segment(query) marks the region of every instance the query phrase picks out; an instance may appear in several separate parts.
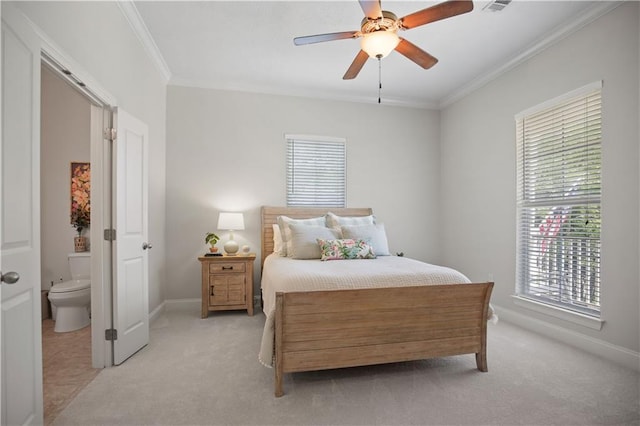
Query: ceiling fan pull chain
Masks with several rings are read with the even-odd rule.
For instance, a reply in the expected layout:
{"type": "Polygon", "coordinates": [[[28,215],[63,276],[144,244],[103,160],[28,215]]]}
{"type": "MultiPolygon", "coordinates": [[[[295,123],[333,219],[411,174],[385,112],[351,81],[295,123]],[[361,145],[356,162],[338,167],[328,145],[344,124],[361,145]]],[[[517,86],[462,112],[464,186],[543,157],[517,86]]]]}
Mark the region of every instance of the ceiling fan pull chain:
{"type": "Polygon", "coordinates": [[[379,85],[378,90],[378,102],[380,105],[381,101],[381,90],[382,86],[381,81],[381,61],[382,55],[377,55],[378,62],[379,68],[379,85]]]}

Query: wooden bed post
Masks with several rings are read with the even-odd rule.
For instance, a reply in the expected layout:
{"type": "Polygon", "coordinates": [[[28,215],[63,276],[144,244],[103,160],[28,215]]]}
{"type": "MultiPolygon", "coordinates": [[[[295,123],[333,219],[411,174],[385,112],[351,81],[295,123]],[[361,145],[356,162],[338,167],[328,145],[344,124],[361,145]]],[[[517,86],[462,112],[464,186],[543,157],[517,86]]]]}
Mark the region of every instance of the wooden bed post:
{"type": "Polygon", "coordinates": [[[488,372],[487,364],[486,351],[486,346],[483,346],[482,350],[479,352],[475,354],[476,358],[476,362],[478,370],[482,372],[488,372]]]}
{"type": "Polygon", "coordinates": [[[279,397],[283,396],[283,363],[282,356],[283,328],[283,293],[279,292],[276,295],[276,306],[275,329],[275,363],[274,367],[275,381],[275,396],[279,397]]]}
{"type": "Polygon", "coordinates": [[[487,340],[487,329],[488,311],[490,299],[494,283],[489,281],[488,287],[485,293],[484,308],[481,325],[481,350],[475,354],[476,356],[476,362],[478,370],[482,372],[488,372],[487,358],[486,354],[487,340]]]}

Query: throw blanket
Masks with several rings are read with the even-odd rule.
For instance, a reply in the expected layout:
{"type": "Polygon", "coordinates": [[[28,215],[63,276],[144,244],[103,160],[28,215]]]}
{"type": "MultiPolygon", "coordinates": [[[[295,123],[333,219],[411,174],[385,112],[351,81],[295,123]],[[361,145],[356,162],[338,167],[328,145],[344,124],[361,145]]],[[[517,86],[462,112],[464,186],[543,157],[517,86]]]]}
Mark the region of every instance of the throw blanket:
{"type": "MultiPolygon", "coordinates": [[[[266,318],[258,361],[269,368],[273,365],[274,345],[275,306],[276,292],[307,291],[370,288],[469,283],[470,279],[454,269],[429,264],[408,258],[392,256],[380,256],[375,259],[322,261],[318,260],[300,260],[282,257],[272,253],[265,259],[261,284],[264,304],[263,308],[266,318]]],[[[490,317],[494,316],[490,309],[490,317]]]]}

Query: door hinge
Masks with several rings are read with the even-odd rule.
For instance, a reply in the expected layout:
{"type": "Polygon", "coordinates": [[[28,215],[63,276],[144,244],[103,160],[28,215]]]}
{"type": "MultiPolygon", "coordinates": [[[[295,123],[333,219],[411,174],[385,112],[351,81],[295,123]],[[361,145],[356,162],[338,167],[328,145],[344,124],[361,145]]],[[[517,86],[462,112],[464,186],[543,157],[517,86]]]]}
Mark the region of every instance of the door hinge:
{"type": "Polygon", "coordinates": [[[104,232],[104,240],[109,241],[115,241],[116,239],[116,233],[115,229],[105,229],[104,232]]]}
{"type": "Polygon", "coordinates": [[[104,129],[103,136],[105,140],[111,141],[115,141],[117,137],[117,130],[114,128],[106,128],[108,129],[104,129]]]}
{"type": "Polygon", "coordinates": [[[113,341],[117,340],[117,329],[106,329],[105,332],[105,340],[109,341],[113,341]]]}

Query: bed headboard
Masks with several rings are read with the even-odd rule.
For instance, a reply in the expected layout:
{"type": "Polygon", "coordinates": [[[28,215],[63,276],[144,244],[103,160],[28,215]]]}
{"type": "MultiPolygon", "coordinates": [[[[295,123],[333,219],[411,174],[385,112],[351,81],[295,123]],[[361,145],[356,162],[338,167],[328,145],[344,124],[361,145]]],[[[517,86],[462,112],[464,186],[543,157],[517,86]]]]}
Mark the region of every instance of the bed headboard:
{"type": "Polygon", "coordinates": [[[273,252],[273,230],[272,225],[277,223],[277,217],[282,215],[297,219],[302,219],[316,217],[324,215],[328,212],[332,212],[340,216],[367,216],[372,214],[372,208],[342,208],[320,207],[307,208],[305,207],[275,207],[263,206],[261,209],[261,267],[264,263],[264,259],[273,252]]]}

